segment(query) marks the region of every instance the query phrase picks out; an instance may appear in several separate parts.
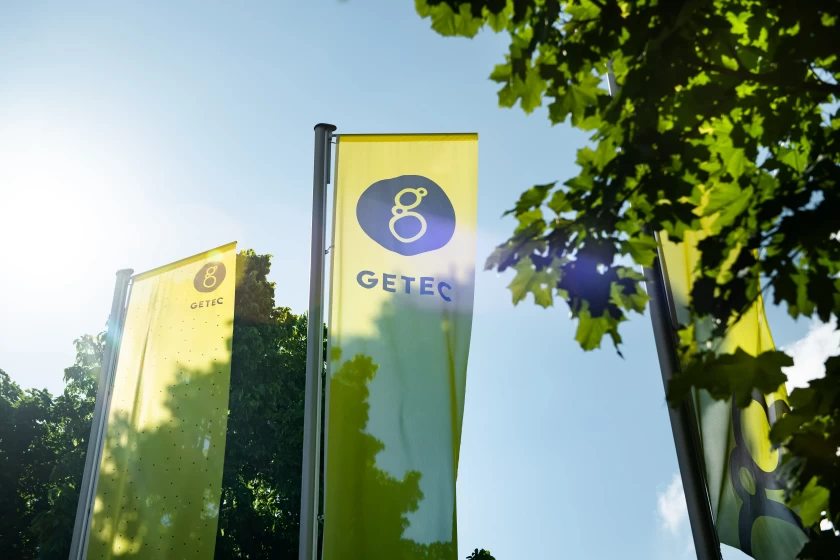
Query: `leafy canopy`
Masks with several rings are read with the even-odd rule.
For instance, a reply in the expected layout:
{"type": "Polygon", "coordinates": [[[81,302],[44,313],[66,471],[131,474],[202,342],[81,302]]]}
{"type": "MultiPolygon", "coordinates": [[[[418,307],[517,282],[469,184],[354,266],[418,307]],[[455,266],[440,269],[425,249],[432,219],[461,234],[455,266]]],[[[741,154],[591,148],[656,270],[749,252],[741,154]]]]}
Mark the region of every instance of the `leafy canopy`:
{"type": "MultiPolygon", "coordinates": [[[[642,313],[648,300],[634,265],[651,265],[657,243],[650,232],[662,232],[679,242],[687,232],[708,232],[699,245],[702,256],[690,301],[691,317],[712,327],[701,337],[687,324],[679,334],[684,372],[676,376],[667,395],[672,403],[679,402],[692,386],[710,390],[715,397],[747,400],[752,389],[767,390],[786,379],[781,369],[790,363],[779,351],[756,357],[745,354],[719,354],[716,343],[763,292],[785,306],[793,318],[815,316],[826,322],[840,313],[840,188],[840,130],[837,33],[840,29],[840,4],[832,0],[814,0],[805,4],[781,0],[416,0],[417,11],[442,35],[475,36],[483,27],[510,35],[510,51],[489,77],[500,84],[499,105],[531,112],[545,103],[551,123],[568,122],[591,133],[590,144],[577,151],[578,175],[561,184],[555,182],[527,189],[510,212],[519,222],[511,236],[487,259],[487,268],[517,273],[510,286],[515,304],[533,293],[534,302],[545,307],[562,297],[579,323],[576,339],[585,350],[597,349],[606,335],[619,348],[619,327],[631,312],[642,313]],[[619,89],[610,96],[607,69],[612,69],[619,89]]],[[[832,492],[821,504],[835,524],[840,526],[840,440],[840,401],[820,396],[840,393],[840,373],[834,363],[820,385],[791,395],[794,410],[771,435],[789,450],[789,495],[804,491],[813,480],[832,492]]],[[[817,538],[802,553],[818,554],[817,538]]]]}

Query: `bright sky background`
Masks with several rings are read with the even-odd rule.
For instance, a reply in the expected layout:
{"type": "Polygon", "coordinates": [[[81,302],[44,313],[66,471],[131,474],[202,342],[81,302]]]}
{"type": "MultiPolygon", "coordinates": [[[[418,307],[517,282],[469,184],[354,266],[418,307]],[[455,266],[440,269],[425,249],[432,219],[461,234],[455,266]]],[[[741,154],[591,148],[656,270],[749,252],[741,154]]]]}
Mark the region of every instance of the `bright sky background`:
{"type": "MultiPolygon", "coordinates": [[[[62,388],[62,370],[73,363],[73,338],[102,330],[109,311],[116,269],[130,267],[139,272],[237,239],[241,247],[275,255],[271,280],[277,282],[277,302],[301,313],[307,306],[313,130],[317,122],[332,122],[344,133],[431,132],[478,132],[480,136],[479,264],[512,229],[512,221],[499,218],[525,187],[575,175],[575,151],[586,138],[567,126],[551,127],[542,109],[531,116],[497,107],[496,85],[486,78],[507,49],[506,37],[483,34],[474,40],[441,38],[415,14],[412,1],[221,2],[177,2],[107,3],[83,8],[77,3],[10,2],[4,5],[0,31],[0,366],[24,387],[62,388]]],[[[609,349],[584,354],[573,340],[574,327],[563,304],[545,311],[529,302],[514,309],[505,288],[511,276],[479,272],[458,489],[460,557],[477,547],[489,548],[499,560],[531,558],[665,559],[693,558],[672,439],[649,319],[640,317],[623,327],[625,360],[609,349]]],[[[780,308],[767,310],[777,344],[808,358],[795,374],[800,381],[818,373],[823,359],[839,343],[830,327],[791,322],[780,308]]],[[[729,549],[725,560],[744,556],[729,549]]]]}

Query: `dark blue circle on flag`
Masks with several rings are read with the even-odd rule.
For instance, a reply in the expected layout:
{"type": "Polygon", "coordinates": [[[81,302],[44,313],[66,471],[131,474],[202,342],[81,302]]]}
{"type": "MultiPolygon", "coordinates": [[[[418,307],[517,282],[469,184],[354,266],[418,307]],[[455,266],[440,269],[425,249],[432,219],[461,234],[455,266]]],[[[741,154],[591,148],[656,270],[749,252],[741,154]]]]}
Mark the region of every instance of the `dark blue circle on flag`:
{"type": "Polygon", "coordinates": [[[385,249],[407,257],[439,249],[445,246],[454,234],[456,222],[454,207],[443,189],[433,181],[420,175],[403,175],[398,177],[377,181],[365,190],[357,203],[356,214],[360,226],[367,235],[385,249]]]}

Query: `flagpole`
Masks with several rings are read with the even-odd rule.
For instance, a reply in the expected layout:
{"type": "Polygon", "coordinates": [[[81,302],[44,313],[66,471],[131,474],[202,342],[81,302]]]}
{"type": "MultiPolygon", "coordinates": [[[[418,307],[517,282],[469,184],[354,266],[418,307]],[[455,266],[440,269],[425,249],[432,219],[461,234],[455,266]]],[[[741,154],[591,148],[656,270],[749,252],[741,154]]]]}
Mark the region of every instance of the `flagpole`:
{"type": "MultiPolygon", "coordinates": [[[[668,407],[670,420],[694,544],[698,560],[720,560],[721,554],[706,484],[700,442],[696,427],[696,415],[692,400],[686,397],[677,408],[668,407]]],[[[650,313],[663,382],[666,392],[671,378],[680,368],[671,314],[667,287],[661,264],[661,251],[657,242],[657,255],[651,267],[644,267],[647,291],[650,298],[650,313]]]]}
{"type": "Polygon", "coordinates": [[[312,222],[311,230],[310,279],[307,342],[306,377],[301,493],[299,551],[299,560],[316,560],[318,533],[317,527],[320,462],[321,400],[323,360],[323,312],[326,223],[327,189],[329,181],[329,166],[332,132],[337,129],[334,125],[321,123],[315,126],[312,222]]]}
{"type": "Polygon", "coordinates": [[[126,302],[130,279],[133,273],[132,269],[118,270],[112,302],[99,378],[92,422],[76,514],[69,558],[73,560],[82,560],[86,554],[86,545],[93,503],[95,497],[98,469],[100,464],[112,386],[126,310],[126,302]]]}
{"type": "MultiPolygon", "coordinates": [[[[676,409],[669,406],[669,415],[695,549],[698,560],[721,560],[721,554],[706,484],[700,443],[696,428],[695,412],[692,400],[686,397],[676,409]]],[[[646,283],[646,290],[650,298],[650,313],[662,378],[666,393],[671,379],[680,368],[675,337],[676,322],[672,317],[671,299],[661,262],[661,251],[657,238],[657,254],[651,267],[643,267],[646,283]]],[[[609,95],[615,96],[618,88],[610,60],[608,74],[609,95]]],[[[648,226],[643,231],[650,235],[654,235],[648,226]]]]}

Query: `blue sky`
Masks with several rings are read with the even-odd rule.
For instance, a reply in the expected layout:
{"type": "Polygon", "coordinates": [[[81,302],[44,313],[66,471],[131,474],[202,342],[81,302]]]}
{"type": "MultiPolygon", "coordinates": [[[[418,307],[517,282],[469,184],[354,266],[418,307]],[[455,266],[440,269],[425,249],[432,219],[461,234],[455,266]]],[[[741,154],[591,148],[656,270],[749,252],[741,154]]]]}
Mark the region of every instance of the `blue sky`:
{"type": "MultiPolygon", "coordinates": [[[[551,127],[542,109],[531,115],[496,107],[496,85],[486,78],[507,48],[506,38],[485,33],[473,40],[440,38],[414,11],[413,1],[315,0],[308,2],[159,2],[99,4],[23,2],[6,5],[0,23],[0,204],[0,366],[24,387],[61,388],[63,368],[73,363],[73,338],[102,330],[109,308],[116,269],[130,267],[139,272],[230,241],[274,256],[273,273],[278,303],[303,313],[307,303],[313,124],[330,121],[345,133],[430,132],[479,132],[479,264],[512,229],[512,221],[499,218],[525,187],[575,175],[575,151],[586,137],[567,126],[551,127]]],[[[563,303],[546,311],[527,302],[514,309],[506,288],[510,275],[478,272],[458,489],[460,556],[477,547],[489,548],[500,560],[531,558],[654,559],[691,558],[671,433],[649,320],[642,316],[623,326],[625,360],[609,349],[584,354],[573,340],[574,328],[563,303]]],[[[831,331],[788,320],[782,309],[768,309],[776,342],[813,356],[814,332],[830,338],[831,331]]],[[[726,560],[744,556],[727,549],[726,560]]]]}

